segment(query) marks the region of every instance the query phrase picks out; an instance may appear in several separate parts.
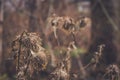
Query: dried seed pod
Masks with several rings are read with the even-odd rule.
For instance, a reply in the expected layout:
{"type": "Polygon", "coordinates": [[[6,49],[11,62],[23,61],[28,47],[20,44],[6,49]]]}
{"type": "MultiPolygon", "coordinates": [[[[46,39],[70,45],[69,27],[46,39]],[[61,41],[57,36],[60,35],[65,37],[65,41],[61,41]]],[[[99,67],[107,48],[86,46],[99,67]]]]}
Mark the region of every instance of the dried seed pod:
{"type": "Polygon", "coordinates": [[[75,31],[75,27],[74,20],[72,18],[68,17],[64,17],[64,21],[63,28],[64,29],[71,32],[75,31]]]}
{"type": "Polygon", "coordinates": [[[48,24],[49,22],[52,27],[57,27],[58,29],[59,25],[60,21],[61,23],[62,17],[60,17],[56,15],[52,14],[54,15],[48,18],[48,24]]]}
{"type": "Polygon", "coordinates": [[[119,78],[120,74],[120,70],[118,66],[114,64],[111,65],[110,65],[106,68],[106,72],[103,77],[108,79],[111,80],[119,80],[120,76],[119,78]]]}
{"type": "Polygon", "coordinates": [[[63,18],[55,15],[51,17],[47,20],[50,21],[47,23],[50,23],[52,30],[54,33],[54,35],[57,41],[57,42],[59,46],[58,38],[56,30],[61,27],[61,23],[60,25],[62,19],[63,18]]]}
{"type": "Polygon", "coordinates": [[[57,28],[58,24],[58,18],[55,18],[57,19],[53,19],[51,22],[51,25],[54,26],[56,26],[57,28]]]}
{"type": "Polygon", "coordinates": [[[81,28],[86,26],[85,17],[82,17],[79,21],[79,25],[77,25],[81,28]]]}
{"type": "Polygon", "coordinates": [[[78,30],[85,27],[90,24],[92,24],[90,22],[90,18],[86,17],[82,16],[84,17],[80,17],[78,20],[77,19],[75,23],[77,30],[78,30]]]}

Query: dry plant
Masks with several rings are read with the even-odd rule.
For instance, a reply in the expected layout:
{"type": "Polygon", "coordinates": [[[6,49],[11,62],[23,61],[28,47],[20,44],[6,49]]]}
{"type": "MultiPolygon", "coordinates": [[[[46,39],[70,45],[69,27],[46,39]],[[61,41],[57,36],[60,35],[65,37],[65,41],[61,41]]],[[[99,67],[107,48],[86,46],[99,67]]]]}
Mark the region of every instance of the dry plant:
{"type": "Polygon", "coordinates": [[[84,67],[85,69],[91,66],[92,66],[92,68],[94,71],[99,63],[100,65],[100,61],[104,59],[102,59],[103,51],[103,50],[105,46],[104,44],[100,44],[102,45],[98,46],[98,52],[95,52],[94,56],[92,57],[94,58],[92,58],[90,63],[84,67]]]}
{"type": "Polygon", "coordinates": [[[52,49],[47,51],[42,47],[42,41],[39,35],[35,33],[30,33],[26,32],[26,31],[16,37],[16,38],[12,43],[12,53],[14,54],[14,58],[16,63],[16,68],[17,72],[16,79],[19,80],[40,80],[39,75],[40,75],[39,72],[44,70],[47,67],[47,69],[51,67],[55,68],[54,69],[53,71],[51,68],[50,72],[50,76],[49,74],[48,80],[70,80],[72,79],[72,75],[78,77],[74,77],[77,79],[78,78],[84,80],[86,80],[88,75],[86,68],[87,68],[92,65],[93,69],[96,69],[96,67],[100,62],[100,61],[102,58],[102,52],[105,45],[100,45],[99,48],[98,52],[95,52],[93,59],[92,57],[92,62],[91,62],[86,66],[84,67],[82,63],[81,58],[79,54],[80,52],[77,50],[79,49],[76,43],[75,34],[76,32],[81,30],[81,28],[85,27],[86,23],[86,17],[81,17],[78,19],[76,19],[76,20],[68,16],[60,17],[54,14],[54,15],[49,18],[48,19],[49,24],[51,27],[49,28],[53,30],[54,36],[57,41],[59,50],[59,58],[53,54],[54,52],[51,47],[53,46],[48,42],[50,49],[52,49]],[[73,40],[69,42],[68,42],[67,46],[68,47],[64,46],[64,50],[59,49],[62,47],[59,42],[59,37],[57,34],[57,29],[61,29],[62,30],[67,34],[73,37],[73,40]],[[79,72],[78,74],[74,74],[74,72],[71,76],[71,66],[72,68],[71,61],[71,57],[72,51],[74,55],[76,55],[77,62],[79,67],[79,72]],[[51,65],[47,65],[50,61],[48,60],[50,56],[51,59],[51,65]],[[46,53],[49,51],[50,55],[46,53]],[[52,66],[52,65],[53,64],[55,66],[52,66]]]}
{"type": "Polygon", "coordinates": [[[71,64],[71,55],[70,54],[71,50],[69,46],[67,49],[68,50],[63,51],[63,50],[60,51],[60,55],[61,57],[59,61],[58,63],[57,61],[57,65],[54,71],[52,72],[51,73],[49,77],[49,80],[70,80],[70,76],[71,64]]]}
{"type": "Polygon", "coordinates": [[[47,60],[46,51],[42,46],[41,39],[39,35],[35,33],[32,33],[24,32],[18,36],[17,37],[13,42],[12,45],[12,53],[14,53],[14,57],[16,62],[16,69],[17,73],[16,78],[18,80],[32,80],[36,79],[35,76],[36,75],[38,75],[38,72],[45,69],[47,64],[47,60]],[[33,77],[34,75],[34,79],[33,77]]]}
{"type": "Polygon", "coordinates": [[[81,53],[76,49],[78,49],[75,44],[75,41],[74,41],[70,43],[70,45],[72,49],[72,51],[76,51],[77,52],[72,54],[76,54],[76,57],[79,68],[79,75],[78,73],[79,77],[77,78],[81,79],[86,80],[87,74],[86,70],[85,70],[83,65],[79,54],[81,53]]]}
{"type": "Polygon", "coordinates": [[[49,23],[51,27],[53,32],[54,32],[55,39],[57,40],[58,45],[60,45],[57,34],[57,29],[61,29],[63,31],[67,34],[71,34],[71,37],[72,35],[74,39],[75,35],[74,33],[78,31],[83,27],[85,27],[87,23],[86,22],[86,17],[82,17],[78,19],[74,19],[70,17],[66,16],[61,17],[56,15],[57,14],[53,14],[52,16],[48,18],[48,23],[49,23]]]}
{"type": "Polygon", "coordinates": [[[103,77],[109,80],[119,80],[120,78],[120,71],[118,66],[114,64],[109,65],[106,69],[106,71],[103,77]]]}
{"type": "MultiPolygon", "coordinates": [[[[71,51],[75,51],[76,50],[77,52],[77,46],[75,38],[75,33],[78,31],[80,31],[80,29],[86,26],[86,17],[82,17],[78,19],[76,19],[76,20],[70,17],[66,16],[60,17],[54,14],[54,15],[49,18],[48,19],[49,24],[50,22],[51,28],[53,28],[54,35],[58,43],[58,45],[60,45],[59,42],[58,38],[59,36],[57,34],[57,29],[61,29],[63,31],[67,34],[71,35],[73,37],[73,41],[71,42],[69,42],[67,50],[65,53],[69,53],[69,56],[71,51]]],[[[67,60],[70,58],[63,58],[62,56],[61,60],[62,58],[64,59],[57,64],[60,64],[56,67],[55,72],[54,70],[51,74],[52,78],[50,80],[54,79],[55,80],[61,80],[62,77],[62,80],[67,80],[69,79],[67,78],[69,74],[70,68],[71,66],[68,65],[67,67],[65,64],[66,62],[67,64],[70,63],[70,60],[67,60]],[[64,76],[64,79],[63,78],[62,74],[61,76],[61,71],[63,71],[68,75],[64,76]]],[[[79,78],[85,79],[86,75],[86,71],[85,71],[81,61],[80,58],[80,57],[81,56],[77,55],[77,59],[80,70],[80,75],[81,77],[79,78]]],[[[76,53],[78,54],[79,52],[76,53]]]]}

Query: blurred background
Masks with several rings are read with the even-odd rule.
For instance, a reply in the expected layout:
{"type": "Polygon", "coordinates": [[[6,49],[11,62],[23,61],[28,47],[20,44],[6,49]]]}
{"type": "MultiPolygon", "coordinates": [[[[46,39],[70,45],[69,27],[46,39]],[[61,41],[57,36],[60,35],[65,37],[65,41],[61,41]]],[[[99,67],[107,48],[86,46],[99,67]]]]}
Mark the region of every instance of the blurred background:
{"type": "MultiPolygon", "coordinates": [[[[55,14],[59,16],[67,16],[71,17],[75,19],[82,17],[86,17],[89,18],[85,21],[86,25],[81,31],[76,33],[77,47],[78,47],[82,50],[82,54],[79,54],[81,57],[82,64],[84,65],[88,64],[90,60],[93,56],[94,52],[97,51],[97,47],[102,44],[106,44],[104,49],[103,54],[104,63],[106,66],[112,64],[120,64],[120,0],[108,0],[110,1],[104,0],[0,0],[0,80],[12,80],[15,75],[15,65],[11,63],[13,62],[8,60],[7,60],[11,55],[11,43],[15,38],[16,36],[26,30],[29,32],[34,32],[39,33],[42,40],[43,46],[46,47],[48,41],[49,41],[54,51],[57,47],[57,42],[54,41],[54,39],[52,31],[48,28],[49,26],[47,22],[47,19],[53,14],[55,14]]],[[[70,36],[63,32],[59,30],[57,35],[60,37],[59,41],[60,39],[61,46],[65,46],[65,44],[71,40],[72,40],[71,36],[70,36]]],[[[91,77],[90,75],[91,80],[99,80],[96,76],[98,75],[94,73],[102,72],[101,68],[99,69],[93,73],[91,71],[91,77]]],[[[72,67],[73,73],[77,73],[78,64],[76,62],[76,60],[73,56],[73,65],[76,65],[72,67]]]]}

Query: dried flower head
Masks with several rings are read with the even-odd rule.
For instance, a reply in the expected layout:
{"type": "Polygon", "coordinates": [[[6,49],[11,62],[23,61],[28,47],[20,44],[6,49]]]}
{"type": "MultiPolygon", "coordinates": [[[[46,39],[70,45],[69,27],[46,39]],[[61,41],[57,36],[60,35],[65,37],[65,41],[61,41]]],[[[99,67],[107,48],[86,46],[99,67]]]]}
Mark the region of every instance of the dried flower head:
{"type": "Polygon", "coordinates": [[[74,32],[80,29],[81,28],[86,26],[88,19],[87,17],[82,17],[77,20],[76,20],[72,18],[67,16],[61,17],[54,15],[56,16],[52,16],[48,18],[48,24],[49,22],[54,29],[59,28],[69,32],[74,32]]]}
{"type": "Polygon", "coordinates": [[[36,71],[40,71],[44,69],[45,69],[45,68],[47,64],[47,58],[45,49],[42,46],[41,39],[38,34],[34,33],[23,32],[21,35],[17,36],[17,37],[13,42],[12,48],[12,52],[15,54],[16,58],[15,57],[16,63],[16,68],[18,73],[17,74],[17,79],[19,79],[24,78],[25,80],[29,78],[27,77],[32,77],[33,73],[36,71]]]}
{"type": "Polygon", "coordinates": [[[63,17],[64,21],[63,28],[64,29],[68,31],[73,32],[75,31],[75,24],[73,19],[69,17],[63,17]]]}
{"type": "Polygon", "coordinates": [[[113,64],[111,65],[110,65],[106,68],[106,72],[103,77],[108,79],[111,80],[119,80],[120,72],[119,67],[117,65],[113,64]]]}
{"type": "Polygon", "coordinates": [[[83,16],[81,17],[76,21],[76,25],[78,29],[85,27],[87,23],[86,21],[87,19],[88,18],[83,16]]]}
{"type": "Polygon", "coordinates": [[[69,74],[65,68],[65,66],[63,62],[62,62],[58,63],[58,64],[56,68],[50,75],[48,80],[69,80],[69,74]]]}

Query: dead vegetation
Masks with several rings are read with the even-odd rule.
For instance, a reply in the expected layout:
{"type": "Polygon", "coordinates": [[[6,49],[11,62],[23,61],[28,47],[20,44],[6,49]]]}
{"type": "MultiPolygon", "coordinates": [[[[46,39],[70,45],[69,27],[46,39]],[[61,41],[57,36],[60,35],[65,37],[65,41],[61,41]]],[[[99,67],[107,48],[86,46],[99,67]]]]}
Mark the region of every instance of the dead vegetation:
{"type": "MultiPolygon", "coordinates": [[[[105,45],[103,44],[99,45],[98,47],[98,51],[96,51],[91,60],[87,65],[83,65],[83,63],[80,56],[82,52],[79,50],[79,46],[77,46],[76,35],[75,33],[78,31],[78,32],[87,25],[87,22],[86,22],[88,18],[84,17],[80,18],[76,20],[72,18],[68,17],[61,17],[55,15],[55,13],[52,17],[48,18],[48,22],[50,26],[49,28],[53,30],[52,31],[54,34],[55,40],[57,40],[57,46],[58,50],[56,53],[56,48],[49,48],[52,50],[46,49],[42,45],[42,40],[39,35],[40,34],[34,33],[30,33],[26,31],[25,31],[16,37],[16,38],[12,43],[12,52],[16,66],[16,71],[17,71],[16,75],[16,79],[19,80],[41,80],[41,78],[39,76],[41,71],[47,71],[49,68],[48,74],[45,79],[46,80],[87,80],[91,76],[90,74],[91,70],[93,72],[95,72],[100,69],[97,68],[102,64],[103,58],[103,53],[105,45]],[[68,42],[67,46],[64,46],[64,47],[60,44],[59,37],[60,37],[57,33],[57,29],[59,29],[66,33],[68,36],[68,34],[72,36],[73,39],[69,42],[68,42]],[[78,73],[72,73],[71,69],[73,65],[72,64],[72,55],[75,55],[76,61],[77,59],[78,69],[78,73]],[[54,63],[54,66],[52,66],[52,63],[54,63]],[[51,66],[53,68],[50,70],[51,66]]],[[[110,80],[119,80],[119,67],[116,65],[111,65],[106,68],[106,71],[103,72],[100,80],[102,79],[103,80],[109,79],[110,80]],[[108,77],[109,76],[111,77],[108,77]]],[[[65,36],[67,35],[62,35],[65,36]]],[[[48,46],[50,47],[49,44],[48,46]]],[[[104,68],[103,70],[105,70],[104,68]]]]}
{"type": "Polygon", "coordinates": [[[38,34],[34,33],[23,32],[22,34],[17,36],[17,38],[13,41],[12,52],[14,54],[14,58],[16,63],[16,69],[17,73],[16,78],[19,80],[27,80],[32,78],[34,73],[36,74],[40,71],[45,69],[48,62],[47,57],[47,53],[43,47],[40,45],[42,45],[41,40],[38,34]]]}

